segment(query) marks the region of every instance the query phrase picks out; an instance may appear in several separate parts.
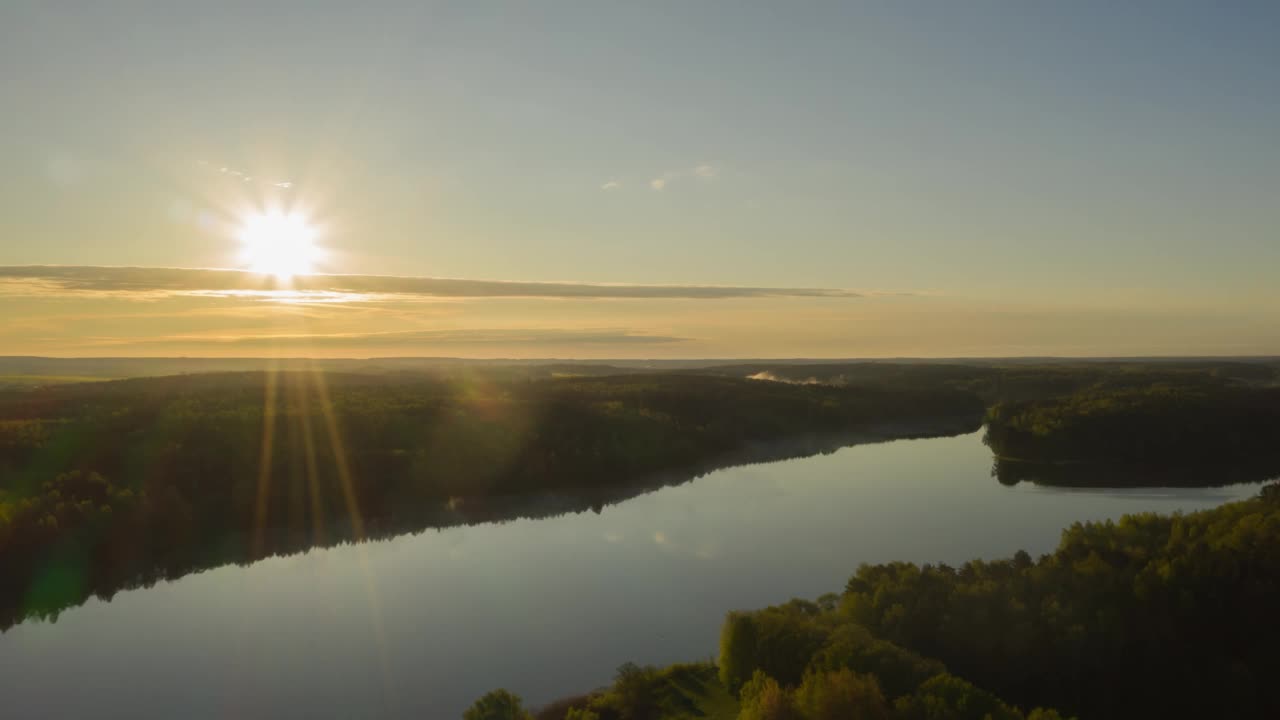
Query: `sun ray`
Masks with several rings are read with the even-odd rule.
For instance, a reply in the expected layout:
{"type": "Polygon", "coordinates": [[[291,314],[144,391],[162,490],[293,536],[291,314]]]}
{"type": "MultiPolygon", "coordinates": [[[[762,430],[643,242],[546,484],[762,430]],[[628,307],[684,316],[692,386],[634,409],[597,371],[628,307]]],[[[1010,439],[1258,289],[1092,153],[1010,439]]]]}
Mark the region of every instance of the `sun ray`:
{"type": "Polygon", "coordinates": [[[324,526],[324,511],[322,493],[319,478],[315,432],[312,421],[309,389],[300,384],[298,396],[300,420],[302,429],[303,459],[307,479],[313,544],[323,545],[325,537],[324,526]]]}
{"type": "Polygon", "coordinates": [[[321,417],[324,422],[334,459],[335,466],[346,509],[351,519],[353,536],[357,541],[364,539],[365,533],[358,498],[355,492],[349,465],[329,393],[321,370],[311,363],[309,375],[315,386],[321,417]]]}
{"type": "Polygon", "coordinates": [[[363,540],[365,536],[364,524],[354,486],[340,430],[322,370],[311,360],[308,376],[312,379],[334,459],[335,466],[347,511],[351,519],[351,531],[364,578],[370,613],[384,686],[384,695],[388,702],[393,702],[395,696],[391,682],[390,665],[381,610],[381,604],[376,579],[368,560],[367,547],[363,540]]]}
{"type": "Polygon", "coordinates": [[[265,553],[265,536],[268,517],[276,419],[278,411],[278,361],[273,359],[270,364],[266,373],[264,388],[263,422],[259,469],[255,507],[253,553],[255,557],[262,557],[265,553]]]}

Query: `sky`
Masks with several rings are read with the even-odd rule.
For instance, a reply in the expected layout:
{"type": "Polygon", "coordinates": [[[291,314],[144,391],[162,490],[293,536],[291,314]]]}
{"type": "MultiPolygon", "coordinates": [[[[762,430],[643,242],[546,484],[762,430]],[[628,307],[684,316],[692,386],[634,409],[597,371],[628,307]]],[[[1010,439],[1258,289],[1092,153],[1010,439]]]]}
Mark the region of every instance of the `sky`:
{"type": "Polygon", "coordinates": [[[7,0],[0,16],[0,354],[61,355],[599,357],[938,357],[1280,354],[1280,5],[1272,2],[580,2],[84,2],[7,0]],[[262,275],[263,261],[245,253],[245,226],[274,211],[302,221],[318,250],[307,274],[262,275]]]}

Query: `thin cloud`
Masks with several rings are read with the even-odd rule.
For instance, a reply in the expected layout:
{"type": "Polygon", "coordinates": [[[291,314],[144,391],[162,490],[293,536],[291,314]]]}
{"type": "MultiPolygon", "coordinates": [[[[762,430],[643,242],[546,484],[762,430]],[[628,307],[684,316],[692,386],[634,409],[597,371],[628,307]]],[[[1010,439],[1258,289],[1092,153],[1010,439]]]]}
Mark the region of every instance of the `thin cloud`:
{"type": "Polygon", "coordinates": [[[256,178],[249,174],[229,166],[212,164],[201,159],[196,164],[204,170],[226,176],[227,178],[247,183],[259,183],[282,189],[291,189],[294,183],[288,180],[280,180],[256,178]]]}
{"type": "Polygon", "coordinates": [[[98,266],[0,266],[0,296],[51,297],[74,295],[96,295],[141,300],[156,300],[174,297],[221,297],[301,303],[333,303],[390,300],[469,298],[624,299],[713,299],[784,297],[829,298],[858,298],[864,294],[847,289],[696,285],[660,285],[514,281],[398,276],[321,274],[295,276],[286,284],[271,276],[239,270],[98,266]]]}
{"type": "Polygon", "coordinates": [[[649,181],[650,187],[656,191],[664,190],[670,183],[684,179],[693,178],[706,181],[716,179],[719,174],[719,169],[710,163],[701,163],[696,166],[668,171],[649,181]]]}
{"type": "Polygon", "coordinates": [[[620,189],[623,187],[623,183],[620,181],[614,180],[610,180],[601,185],[601,189],[607,191],[620,189]]]}
{"type": "Polygon", "coordinates": [[[155,345],[261,347],[295,346],[300,347],[484,346],[501,345],[537,346],[569,344],[606,345],[649,345],[688,342],[690,338],[650,334],[625,329],[607,328],[572,329],[554,328],[519,329],[513,328],[480,329],[423,330],[363,333],[251,334],[186,334],[147,338],[95,338],[98,345],[155,345]]]}

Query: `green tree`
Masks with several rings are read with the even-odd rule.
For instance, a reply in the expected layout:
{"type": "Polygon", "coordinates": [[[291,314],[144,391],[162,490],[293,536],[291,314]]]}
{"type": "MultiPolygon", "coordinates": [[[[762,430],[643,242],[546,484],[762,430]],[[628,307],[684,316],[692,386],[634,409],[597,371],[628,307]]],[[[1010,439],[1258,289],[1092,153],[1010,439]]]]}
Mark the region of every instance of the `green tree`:
{"type": "Polygon", "coordinates": [[[758,669],[749,681],[743,685],[740,695],[740,707],[739,720],[800,720],[790,694],[773,679],[758,669]]]}
{"type": "Polygon", "coordinates": [[[891,711],[875,677],[871,675],[860,675],[846,668],[830,672],[810,672],[796,691],[796,704],[805,720],[889,720],[891,711]]]}
{"type": "Polygon", "coordinates": [[[754,616],[748,613],[732,612],[727,616],[721,632],[719,666],[719,676],[723,684],[732,691],[738,690],[752,675],[756,668],[755,659],[758,633],[754,616]]]}
{"type": "Polygon", "coordinates": [[[614,685],[609,695],[616,698],[616,709],[621,720],[643,720],[655,714],[657,709],[657,700],[655,693],[658,677],[657,670],[651,666],[639,666],[631,662],[621,665],[616,673],[614,685]]]}
{"type": "Polygon", "coordinates": [[[862,626],[850,623],[837,628],[831,635],[827,643],[811,661],[810,669],[830,671],[846,668],[857,673],[874,675],[878,680],[884,693],[891,698],[911,694],[917,687],[930,678],[945,671],[945,667],[938,661],[924,658],[889,642],[876,638],[862,626]]]}
{"type": "Polygon", "coordinates": [[[524,708],[520,697],[504,689],[497,689],[486,694],[477,700],[464,714],[464,720],[532,720],[532,715],[524,708]]]}
{"type": "Polygon", "coordinates": [[[993,695],[976,687],[963,679],[947,674],[941,674],[925,682],[913,695],[900,698],[895,703],[896,714],[905,720],[1022,720],[1022,715],[1017,710],[1006,705],[993,695]]]}

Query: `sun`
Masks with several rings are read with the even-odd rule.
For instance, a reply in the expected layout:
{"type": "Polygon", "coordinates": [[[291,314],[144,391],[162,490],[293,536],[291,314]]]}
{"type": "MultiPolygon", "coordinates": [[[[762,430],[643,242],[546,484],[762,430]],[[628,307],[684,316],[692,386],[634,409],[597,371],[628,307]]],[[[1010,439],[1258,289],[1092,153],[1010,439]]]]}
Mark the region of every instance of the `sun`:
{"type": "Polygon", "coordinates": [[[242,244],[242,256],[252,272],[271,275],[280,280],[287,280],[296,275],[304,275],[313,272],[315,263],[321,259],[323,253],[315,243],[316,232],[305,216],[295,212],[271,211],[246,217],[239,233],[239,238],[242,244]]]}

